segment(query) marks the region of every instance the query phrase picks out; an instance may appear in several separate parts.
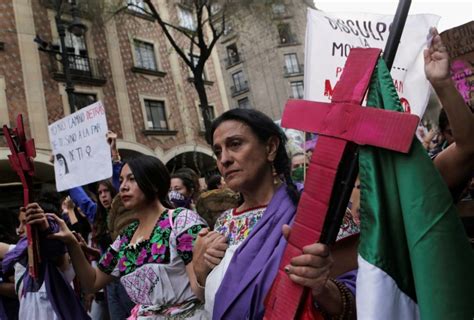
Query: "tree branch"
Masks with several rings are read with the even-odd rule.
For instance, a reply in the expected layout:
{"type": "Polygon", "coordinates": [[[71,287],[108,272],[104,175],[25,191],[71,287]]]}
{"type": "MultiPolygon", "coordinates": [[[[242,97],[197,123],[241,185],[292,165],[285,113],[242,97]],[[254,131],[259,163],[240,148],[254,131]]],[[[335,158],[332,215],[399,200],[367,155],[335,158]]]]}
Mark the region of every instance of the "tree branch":
{"type": "Polygon", "coordinates": [[[187,32],[187,30],[181,27],[176,26],[169,23],[163,21],[163,24],[168,27],[173,29],[179,32],[185,36],[191,41],[195,43],[196,46],[197,44],[198,46],[197,42],[195,42],[194,35],[192,36],[191,37],[190,33],[193,34],[195,33],[193,32],[187,32]]]}
{"type": "Polygon", "coordinates": [[[194,68],[192,62],[178,45],[168,29],[168,25],[164,22],[151,1],[152,0],[144,0],[144,1],[149,7],[158,23],[161,27],[165,35],[174,49],[175,49],[178,54],[183,60],[190,68],[194,68]]]}

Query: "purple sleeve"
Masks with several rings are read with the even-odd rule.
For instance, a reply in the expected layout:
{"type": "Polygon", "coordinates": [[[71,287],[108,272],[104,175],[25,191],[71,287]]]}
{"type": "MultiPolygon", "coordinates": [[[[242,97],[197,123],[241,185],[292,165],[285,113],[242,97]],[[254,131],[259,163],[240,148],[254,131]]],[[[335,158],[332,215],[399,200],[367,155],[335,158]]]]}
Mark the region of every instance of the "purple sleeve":
{"type": "MultiPolygon", "coordinates": [[[[51,257],[55,257],[63,254],[66,252],[66,248],[64,244],[59,240],[53,239],[48,239],[46,236],[50,234],[57,233],[59,230],[59,225],[53,218],[47,217],[49,228],[39,233],[39,243],[40,253],[41,257],[47,259],[51,257]]],[[[25,236],[21,238],[13,249],[7,252],[2,262],[2,269],[4,272],[8,272],[12,271],[15,264],[20,261],[23,257],[27,255],[27,250],[28,244],[27,237],[25,236]]]]}
{"type": "Polygon", "coordinates": [[[112,181],[113,185],[117,192],[118,192],[120,188],[120,184],[119,177],[120,179],[120,174],[123,164],[121,161],[113,161],[113,170],[112,181]]]}
{"type": "Polygon", "coordinates": [[[342,283],[350,290],[354,297],[356,296],[356,282],[358,269],[356,269],[345,273],[335,279],[342,283]]]}
{"type": "Polygon", "coordinates": [[[69,194],[74,203],[79,207],[86,216],[90,223],[93,223],[96,215],[97,209],[97,204],[93,201],[91,200],[82,187],[78,187],[70,189],[69,190],[69,194]]]}

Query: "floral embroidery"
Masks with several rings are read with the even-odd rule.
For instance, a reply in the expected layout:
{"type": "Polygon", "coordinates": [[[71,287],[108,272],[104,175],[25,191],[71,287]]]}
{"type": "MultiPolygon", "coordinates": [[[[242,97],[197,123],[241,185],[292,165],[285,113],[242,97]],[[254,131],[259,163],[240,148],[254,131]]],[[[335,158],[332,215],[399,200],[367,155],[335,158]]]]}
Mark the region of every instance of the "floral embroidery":
{"type": "Polygon", "coordinates": [[[169,228],[170,226],[170,224],[169,219],[164,219],[166,220],[161,220],[159,223],[160,228],[169,228]]]}
{"type": "Polygon", "coordinates": [[[129,261],[128,263],[126,256],[122,256],[118,263],[118,267],[120,272],[122,272],[126,271],[128,265],[129,267],[130,263],[129,261]]]}
{"type": "Polygon", "coordinates": [[[180,239],[179,243],[177,247],[179,251],[191,251],[193,247],[193,241],[194,239],[192,235],[188,234],[183,234],[180,238],[180,239]]]}
{"type": "MultiPolygon", "coordinates": [[[[130,242],[140,223],[136,222],[130,224],[108,249],[99,262],[99,268],[110,275],[117,266],[120,276],[131,273],[146,263],[151,263],[168,264],[170,261],[170,238],[172,231],[168,215],[168,210],[166,210],[157,222],[149,240],[141,240],[131,245],[130,242]]],[[[176,241],[178,254],[187,265],[192,259],[192,250],[193,244],[199,232],[205,225],[201,224],[197,224],[190,227],[177,236],[176,241]]],[[[184,209],[177,209],[173,211],[173,219],[180,214],[184,209]]],[[[196,218],[191,217],[190,222],[199,222],[196,218]]],[[[194,212],[193,215],[198,216],[194,212]]]]}
{"type": "Polygon", "coordinates": [[[266,207],[249,210],[242,213],[238,215],[233,215],[233,209],[228,210],[223,213],[217,220],[215,226],[215,230],[225,236],[228,240],[228,244],[231,245],[238,244],[244,241],[261,218],[265,211],[266,207]]]}
{"type": "Polygon", "coordinates": [[[151,247],[151,252],[153,256],[161,255],[165,253],[167,248],[165,245],[156,243],[153,243],[151,247]]]}
{"type": "Polygon", "coordinates": [[[108,250],[101,258],[99,262],[100,269],[105,272],[109,274],[112,272],[115,267],[117,263],[117,261],[116,257],[114,253],[110,252],[112,250],[108,250]]]}
{"type": "Polygon", "coordinates": [[[145,248],[141,248],[143,249],[141,250],[139,255],[136,261],[137,266],[139,266],[143,264],[146,258],[147,254],[147,252],[145,248]]]}
{"type": "Polygon", "coordinates": [[[187,229],[188,230],[176,238],[177,244],[177,250],[178,254],[183,260],[185,264],[187,264],[192,261],[192,249],[195,241],[199,232],[204,226],[202,225],[195,225],[187,229]]]}
{"type": "Polygon", "coordinates": [[[357,233],[360,233],[360,229],[359,227],[354,221],[350,213],[346,212],[340,229],[337,236],[337,241],[344,238],[357,233]]]}

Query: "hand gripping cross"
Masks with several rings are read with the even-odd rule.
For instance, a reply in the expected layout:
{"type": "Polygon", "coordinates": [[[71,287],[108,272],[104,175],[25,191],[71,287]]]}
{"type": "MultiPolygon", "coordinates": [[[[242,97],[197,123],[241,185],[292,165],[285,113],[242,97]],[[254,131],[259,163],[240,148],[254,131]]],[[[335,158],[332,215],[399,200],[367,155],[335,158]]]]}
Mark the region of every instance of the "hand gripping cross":
{"type": "MultiPolygon", "coordinates": [[[[347,161],[343,161],[346,154],[356,152],[358,145],[369,145],[407,153],[410,147],[419,119],[413,115],[373,108],[365,108],[361,106],[364,97],[381,50],[353,48],[347,60],[344,71],[335,88],[331,103],[325,103],[290,99],[285,108],[282,119],[282,126],[319,134],[319,139],[309,164],[305,187],[299,203],[291,234],[276,277],[265,302],[265,319],[294,319],[298,317],[298,308],[307,295],[306,289],[292,282],[283,270],[293,257],[300,255],[304,246],[317,242],[329,244],[334,242],[344,214],[333,215],[335,205],[334,198],[338,198],[341,189],[338,181],[341,171],[356,170],[358,168],[348,168],[347,161]]],[[[345,181],[345,187],[352,189],[353,181],[345,181]]],[[[344,202],[343,213],[348,200],[339,201],[339,205],[344,202]]]]}

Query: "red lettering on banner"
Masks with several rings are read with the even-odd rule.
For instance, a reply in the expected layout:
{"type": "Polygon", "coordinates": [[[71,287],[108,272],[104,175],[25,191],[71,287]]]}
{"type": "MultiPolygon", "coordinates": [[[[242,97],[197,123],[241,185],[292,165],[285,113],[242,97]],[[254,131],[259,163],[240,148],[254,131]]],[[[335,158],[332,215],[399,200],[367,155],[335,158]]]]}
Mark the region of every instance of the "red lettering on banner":
{"type": "Polygon", "coordinates": [[[105,111],[103,105],[98,105],[98,106],[91,109],[86,112],[86,116],[88,120],[92,119],[99,115],[104,115],[105,113],[105,111]]]}
{"type": "Polygon", "coordinates": [[[407,99],[402,97],[401,99],[400,97],[400,101],[402,106],[404,110],[404,112],[409,113],[411,113],[411,108],[408,100],[407,99]]]}
{"type": "Polygon", "coordinates": [[[334,89],[331,85],[331,83],[329,79],[326,79],[325,81],[325,85],[324,96],[326,96],[331,99],[334,89]]]}
{"type": "Polygon", "coordinates": [[[403,84],[404,86],[403,81],[399,80],[395,80],[394,78],[393,82],[396,89],[399,94],[403,93],[403,88],[404,90],[403,84]]]}

